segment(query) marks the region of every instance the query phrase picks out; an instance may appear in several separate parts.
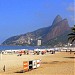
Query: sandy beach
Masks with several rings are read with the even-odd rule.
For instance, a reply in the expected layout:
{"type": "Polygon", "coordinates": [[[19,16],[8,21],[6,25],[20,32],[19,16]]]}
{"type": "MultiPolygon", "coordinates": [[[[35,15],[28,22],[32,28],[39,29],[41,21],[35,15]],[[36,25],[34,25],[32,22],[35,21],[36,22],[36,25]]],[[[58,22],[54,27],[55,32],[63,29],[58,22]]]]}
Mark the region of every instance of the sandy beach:
{"type": "Polygon", "coordinates": [[[27,55],[17,56],[16,54],[10,55],[2,55],[2,61],[0,58],[0,75],[75,75],[74,71],[75,73],[75,56],[73,55],[75,55],[73,51],[70,55],[70,52],[57,52],[54,54],[50,54],[50,53],[43,55],[27,55]],[[35,60],[36,59],[41,59],[41,66],[39,68],[23,73],[15,73],[17,72],[21,72],[19,71],[23,70],[23,61],[35,60]],[[4,64],[6,68],[6,70],[4,73],[3,68],[4,64]]]}

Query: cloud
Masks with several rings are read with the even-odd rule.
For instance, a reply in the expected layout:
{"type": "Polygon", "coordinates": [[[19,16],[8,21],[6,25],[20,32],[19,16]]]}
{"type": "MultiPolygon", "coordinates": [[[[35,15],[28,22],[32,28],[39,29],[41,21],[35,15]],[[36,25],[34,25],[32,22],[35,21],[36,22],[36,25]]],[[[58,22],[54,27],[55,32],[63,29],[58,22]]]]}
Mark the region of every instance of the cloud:
{"type": "Polygon", "coordinates": [[[67,10],[71,12],[75,12],[75,3],[70,3],[67,9],[67,10]]]}

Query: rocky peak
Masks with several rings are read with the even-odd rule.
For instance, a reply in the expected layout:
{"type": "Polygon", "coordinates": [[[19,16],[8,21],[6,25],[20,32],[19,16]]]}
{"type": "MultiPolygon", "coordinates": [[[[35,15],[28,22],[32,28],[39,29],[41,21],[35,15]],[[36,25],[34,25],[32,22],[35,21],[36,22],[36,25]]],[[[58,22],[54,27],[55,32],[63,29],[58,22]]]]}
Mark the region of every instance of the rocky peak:
{"type": "Polygon", "coordinates": [[[52,24],[53,25],[54,25],[61,21],[62,19],[63,18],[59,15],[57,15],[54,20],[52,24]]]}
{"type": "Polygon", "coordinates": [[[46,37],[45,36],[44,41],[48,41],[54,38],[59,36],[70,29],[68,22],[68,20],[66,19],[61,20],[61,18],[58,14],[58,17],[57,15],[53,22],[52,26],[46,37]]]}
{"type": "Polygon", "coordinates": [[[68,30],[70,28],[68,22],[68,20],[67,19],[64,19],[58,23],[65,29],[68,30]]]}

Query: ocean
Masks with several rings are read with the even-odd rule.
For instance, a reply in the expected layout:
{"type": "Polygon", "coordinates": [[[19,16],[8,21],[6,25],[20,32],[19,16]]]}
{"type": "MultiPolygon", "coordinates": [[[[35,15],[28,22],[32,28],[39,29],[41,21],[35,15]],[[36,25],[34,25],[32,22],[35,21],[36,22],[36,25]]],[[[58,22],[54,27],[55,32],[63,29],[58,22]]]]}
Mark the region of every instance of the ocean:
{"type": "Polygon", "coordinates": [[[42,49],[47,47],[43,46],[0,46],[0,50],[16,50],[20,49],[18,50],[23,49],[33,50],[37,48],[38,48],[42,49]]]}

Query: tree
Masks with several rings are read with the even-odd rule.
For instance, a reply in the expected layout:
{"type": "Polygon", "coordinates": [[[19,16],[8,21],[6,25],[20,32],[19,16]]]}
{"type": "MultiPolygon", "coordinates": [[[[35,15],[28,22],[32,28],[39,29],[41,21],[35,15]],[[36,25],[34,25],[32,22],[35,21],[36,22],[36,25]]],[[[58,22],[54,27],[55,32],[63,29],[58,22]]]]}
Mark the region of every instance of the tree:
{"type": "Polygon", "coordinates": [[[69,34],[67,35],[69,36],[68,39],[69,40],[71,44],[75,41],[75,24],[74,27],[73,26],[71,30],[73,31],[69,34]]]}

